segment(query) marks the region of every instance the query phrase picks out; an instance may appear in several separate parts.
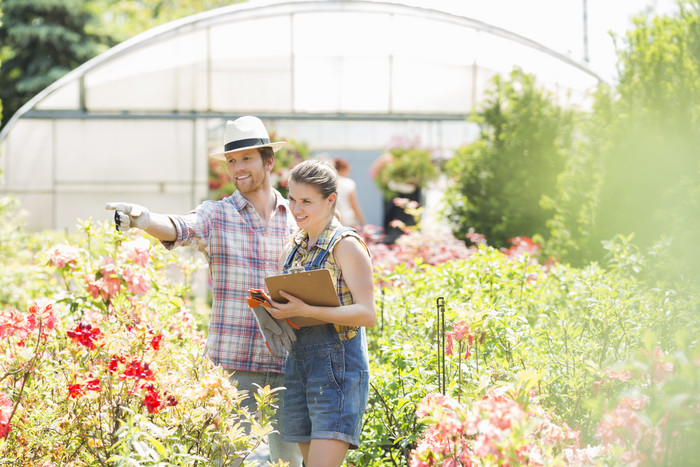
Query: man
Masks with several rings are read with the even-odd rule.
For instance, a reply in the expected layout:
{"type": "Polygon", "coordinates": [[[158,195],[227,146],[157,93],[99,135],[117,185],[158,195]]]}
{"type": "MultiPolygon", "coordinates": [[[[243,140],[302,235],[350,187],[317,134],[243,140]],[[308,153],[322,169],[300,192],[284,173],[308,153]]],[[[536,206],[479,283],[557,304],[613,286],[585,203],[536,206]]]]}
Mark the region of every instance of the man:
{"type": "MultiPolygon", "coordinates": [[[[205,353],[216,363],[229,370],[235,371],[231,378],[238,381],[238,389],[250,391],[246,402],[251,411],[256,410],[254,396],[257,384],[261,386],[281,387],[284,381],[284,350],[278,344],[279,356],[273,355],[266,345],[246,300],[250,288],[264,289],[264,277],[278,273],[278,262],[285,239],[296,230],[296,223],[285,199],[272,187],[270,174],[274,164],[274,153],[284,146],[286,142],[270,142],[269,136],[261,120],[251,115],[227,122],[224,141],[224,151],[209,156],[225,161],[228,173],[237,189],[231,196],[218,201],[206,201],[188,214],[183,216],[151,213],[146,207],[129,203],[108,203],[105,208],[115,210],[115,220],[118,231],[136,227],[159,239],[168,250],[178,246],[193,246],[203,252],[209,263],[213,287],[213,301],[205,353]]],[[[301,465],[300,452],[295,444],[282,442],[279,433],[269,435],[270,457],[274,463],[279,459],[289,463],[292,467],[301,465]]],[[[260,326],[264,330],[265,323],[261,321],[260,326]]]]}

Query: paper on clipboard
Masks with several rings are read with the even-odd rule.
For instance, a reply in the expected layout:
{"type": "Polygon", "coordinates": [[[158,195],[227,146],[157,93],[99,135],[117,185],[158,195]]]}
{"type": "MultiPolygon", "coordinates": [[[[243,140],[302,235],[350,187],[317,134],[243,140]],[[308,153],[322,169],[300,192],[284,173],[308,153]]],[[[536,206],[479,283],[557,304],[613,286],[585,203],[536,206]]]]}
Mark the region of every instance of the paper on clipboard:
{"type": "Polygon", "coordinates": [[[317,270],[300,272],[266,277],[265,281],[272,300],[282,303],[288,302],[278,292],[282,290],[304,301],[305,303],[316,306],[340,306],[331,275],[329,270],[325,269],[319,269],[317,270]]]}

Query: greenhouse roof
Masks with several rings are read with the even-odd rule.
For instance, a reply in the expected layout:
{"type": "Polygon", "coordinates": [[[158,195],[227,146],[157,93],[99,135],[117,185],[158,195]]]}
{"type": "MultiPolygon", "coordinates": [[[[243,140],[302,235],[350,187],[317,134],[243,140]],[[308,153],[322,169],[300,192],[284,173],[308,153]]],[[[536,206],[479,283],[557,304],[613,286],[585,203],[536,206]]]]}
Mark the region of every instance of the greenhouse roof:
{"type": "Polygon", "coordinates": [[[405,124],[427,134],[428,144],[447,151],[464,142],[469,130],[450,131],[457,125],[463,128],[472,109],[482,101],[492,76],[510,73],[515,66],[532,75],[561,105],[588,108],[592,91],[602,79],[584,64],[524,37],[446,9],[386,1],[354,0],[278,0],[249,2],[211,10],[156,27],[118,45],[67,74],[32,99],[14,115],[0,134],[1,165],[5,179],[0,188],[21,198],[31,214],[30,226],[57,228],[74,225],[74,217],[86,210],[85,200],[98,193],[131,194],[137,185],[156,202],[188,208],[206,195],[208,150],[219,141],[224,120],[248,113],[262,117],[291,138],[310,141],[314,147],[377,150],[405,124]],[[146,170],[135,176],[127,167],[144,163],[146,170]],[[176,202],[167,193],[179,193],[176,202]],[[165,164],[174,159],[182,164],[165,164]]]}

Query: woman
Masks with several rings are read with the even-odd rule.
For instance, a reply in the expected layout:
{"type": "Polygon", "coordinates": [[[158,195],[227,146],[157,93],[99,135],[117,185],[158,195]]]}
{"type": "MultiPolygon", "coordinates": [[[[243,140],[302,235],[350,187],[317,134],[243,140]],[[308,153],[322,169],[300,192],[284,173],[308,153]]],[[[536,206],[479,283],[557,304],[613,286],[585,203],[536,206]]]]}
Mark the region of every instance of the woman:
{"type": "Polygon", "coordinates": [[[349,177],[350,169],[348,162],[341,158],[334,158],[333,162],[338,174],[338,196],[336,204],[338,213],[341,220],[345,225],[354,226],[362,226],[366,223],[359,203],[356,185],[355,181],[349,177]]]}
{"type": "Polygon", "coordinates": [[[364,327],[374,326],[376,317],[372,266],[368,248],[354,231],[343,226],[334,215],[337,196],[338,174],[328,162],[307,160],[294,167],[289,176],[289,206],[300,229],[285,248],[280,259],[280,269],[284,273],[318,267],[330,269],[341,306],[335,307],[312,306],[284,292],[279,292],[288,302],[283,304],[273,301],[269,311],[277,319],[291,318],[302,327],[295,331],[297,338],[286,363],[284,400],[282,406],[282,437],[286,441],[299,443],[306,467],[340,466],[349,448],[358,447],[369,387],[369,367],[364,327]]]}

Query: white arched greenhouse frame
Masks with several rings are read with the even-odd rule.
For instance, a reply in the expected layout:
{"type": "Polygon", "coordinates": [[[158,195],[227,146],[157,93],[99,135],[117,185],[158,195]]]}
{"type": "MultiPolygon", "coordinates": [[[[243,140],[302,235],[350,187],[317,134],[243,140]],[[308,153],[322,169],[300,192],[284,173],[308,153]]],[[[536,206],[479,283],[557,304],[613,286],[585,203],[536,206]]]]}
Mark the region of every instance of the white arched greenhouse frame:
{"type": "Polygon", "coordinates": [[[449,156],[455,148],[473,140],[478,130],[465,120],[484,95],[489,80],[496,74],[507,74],[516,66],[531,74],[565,106],[588,107],[592,91],[601,79],[585,65],[521,36],[453,12],[386,1],[356,0],[251,1],[213,10],[159,26],[126,41],[82,65],[37,95],[13,116],[0,135],[1,192],[18,197],[28,214],[28,229],[74,229],[78,219],[107,219],[104,202],[126,200],[143,204],[158,212],[185,213],[208,197],[208,154],[221,147],[225,121],[245,114],[259,115],[278,136],[307,143],[313,151],[346,157],[354,168],[351,174],[360,187],[360,200],[370,223],[381,224],[381,195],[369,179],[368,168],[394,137],[413,137],[442,156],[449,156]]]}

